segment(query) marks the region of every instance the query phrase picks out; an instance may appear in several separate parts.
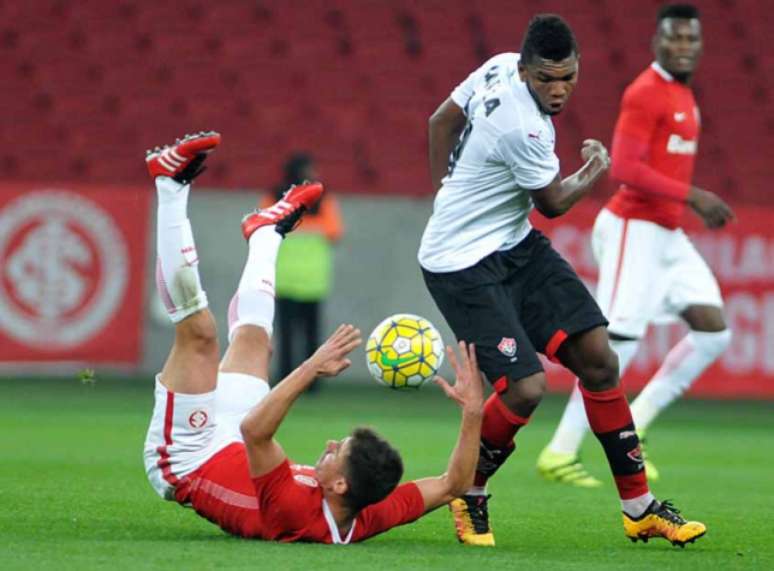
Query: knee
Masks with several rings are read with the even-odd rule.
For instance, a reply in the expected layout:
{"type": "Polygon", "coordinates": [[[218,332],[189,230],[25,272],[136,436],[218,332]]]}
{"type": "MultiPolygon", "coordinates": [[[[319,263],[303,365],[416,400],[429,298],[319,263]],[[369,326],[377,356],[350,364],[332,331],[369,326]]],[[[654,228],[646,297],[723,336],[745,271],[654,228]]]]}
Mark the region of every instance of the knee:
{"type": "Polygon", "coordinates": [[[219,348],[218,349],[217,329],[214,319],[211,313],[207,311],[202,311],[194,314],[180,322],[176,328],[176,343],[200,354],[205,355],[218,354],[219,348]]]}
{"type": "Polygon", "coordinates": [[[609,346],[601,350],[588,354],[583,365],[578,373],[579,378],[584,388],[596,392],[611,389],[617,386],[619,381],[619,366],[618,357],[609,346]]]}
{"type": "Polygon", "coordinates": [[[539,373],[517,380],[513,380],[509,379],[507,389],[499,396],[509,409],[526,417],[539,405],[546,390],[546,379],[544,373],[539,373]]]}

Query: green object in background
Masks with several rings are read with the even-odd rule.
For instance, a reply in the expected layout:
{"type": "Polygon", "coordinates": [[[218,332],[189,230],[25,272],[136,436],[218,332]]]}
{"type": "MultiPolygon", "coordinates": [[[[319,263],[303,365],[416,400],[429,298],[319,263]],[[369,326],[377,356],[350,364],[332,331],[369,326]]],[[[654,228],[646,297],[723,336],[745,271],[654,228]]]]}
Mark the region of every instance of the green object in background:
{"type": "Polygon", "coordinates": [[[292,299],[298,301],[318,301],[327,297],[330,293],[332,282],[332,273],[333,253],[331,245],[323,235],[299,232],[288,235],[280,247],[277,264],[276,285],[276,293],[278,297],[292,299]]]}

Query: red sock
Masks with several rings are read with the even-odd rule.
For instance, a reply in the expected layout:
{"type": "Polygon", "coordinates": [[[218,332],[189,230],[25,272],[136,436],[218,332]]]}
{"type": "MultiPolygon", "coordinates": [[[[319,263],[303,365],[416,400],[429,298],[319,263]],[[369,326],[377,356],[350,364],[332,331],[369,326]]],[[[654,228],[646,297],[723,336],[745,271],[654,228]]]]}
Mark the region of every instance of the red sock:
{"type": "Polygon", "coordinates": [[[630,499],[638,497],[649,492],[638,439],[633,422],[631,412],[623,390],[620,386],[604,391],[592,392],[579,385],[590,426],[605,450],[621,499],[630,499]]]}
{"type": "MultiPolygon", "coordinates": [[[[481,437],[482,441],[482,457],[486,451],[491,453],[487,463],[487,468],[482,471],[477,470],[474,482],[474,486],[484,486],[488,480],[505,460],[515,447],[513,439],[518,430],[528,423],[529,418],[522,417],[509,410],[497,393],[493,393],[485,403],[481,437]]],[[[483,463],[480,459],[479,468],[481,469],[483,463]]]]}

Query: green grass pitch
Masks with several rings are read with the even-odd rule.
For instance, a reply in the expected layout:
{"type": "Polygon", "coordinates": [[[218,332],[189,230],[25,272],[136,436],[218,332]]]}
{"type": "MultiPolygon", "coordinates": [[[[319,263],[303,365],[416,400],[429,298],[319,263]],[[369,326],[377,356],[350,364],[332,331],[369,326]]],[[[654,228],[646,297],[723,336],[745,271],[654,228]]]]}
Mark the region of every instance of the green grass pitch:
{"type": "MultiPolygon", "coordinates": [[[[600,449],[592,437],[585,442],[584,453],[589,469],[607,483],[599,490],[577,490],[539,480],[533,463],[558,418],[564,398],[548,397],[518,440],[518,451],[490,485],[492,519],[498,544],[494,549],[467,548],[456,543],[448,512],[442,509],[414,524],[390,532],[362,544],[345,547],[314,545],[285,545],[231,538],[190,510],[159,500],[144,477],[140,452],[150,411],[152,390],[150,380],[120,381],[99,378],[93,386],[67,379],[54,380],[0,380],[0,568],[7,571],[18,569],[148,569],[219,570],[226,569],[305,570],[341,568],[358,569],[533,569],[592,570],[683,569],[774,569],[774,473],[771,462],[774,439],[771,403],[681,402],[668,411],[650,432],[650,454],[662,471],[662,481],[652,486],[660,498],[672,498],[689,518],[701,519],[710,527],[706,537],[682,550],[662,541],[632,544],[623,536],[616,495],[600,449]]],[[[354,425],[366,423],[377,427],[403,451],[408,478],[441,474],[457,431],[457,408],[430,386],[419,392],[395,393],[365,381],[361,387],[327,387],[318,395],[301,398],[278,437],[294,461],[313,463],[327,438],[340,437],[354,425]]]]}

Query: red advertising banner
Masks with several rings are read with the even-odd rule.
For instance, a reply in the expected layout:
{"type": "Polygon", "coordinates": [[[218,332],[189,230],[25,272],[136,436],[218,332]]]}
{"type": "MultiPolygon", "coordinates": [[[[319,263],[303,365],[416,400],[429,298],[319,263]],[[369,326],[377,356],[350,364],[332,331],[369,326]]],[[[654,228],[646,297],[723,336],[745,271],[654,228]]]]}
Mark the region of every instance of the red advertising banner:
{"type": "Polygon", "coordinates": [[[140,358],[143,292],[148,224],[149,193],[130,188],[97,186],[16,184],[0,186],[0,366],[40,365],[58,363],[92,363],[136,366],[140,358]]]}
{"type": "MultiPolygon", "coordinates": [[[[713,231],[703,228],[695,216],[687,215],[685,229],[714,272],[723,293],[726,317],[733,336],[731,345],[721,358],[696,381],[690,390],[690,394],[724,398],[774,398],[774,208],[743,207],[735,210],[738,220],[723,230],[713,231]]],[[[590,247],[591,228],[602,204],[589,202],[579,204],[567,215],[550,221],[536,215],[533,220],[534,225],[550,237],[554,245],[576,269],[593,293],[595,289],[597,270],[590,247]]],[[[640,389],[658,368],[669,350],[687,332],[684,324],[653,326],[640,347],[636,358],[623,378],[625,389],[632,392],[640,389]]],[[[549,383],[553,389],[568,390],[572,385],[572,376],[559,366],[547,364],[549,383]]]]}

